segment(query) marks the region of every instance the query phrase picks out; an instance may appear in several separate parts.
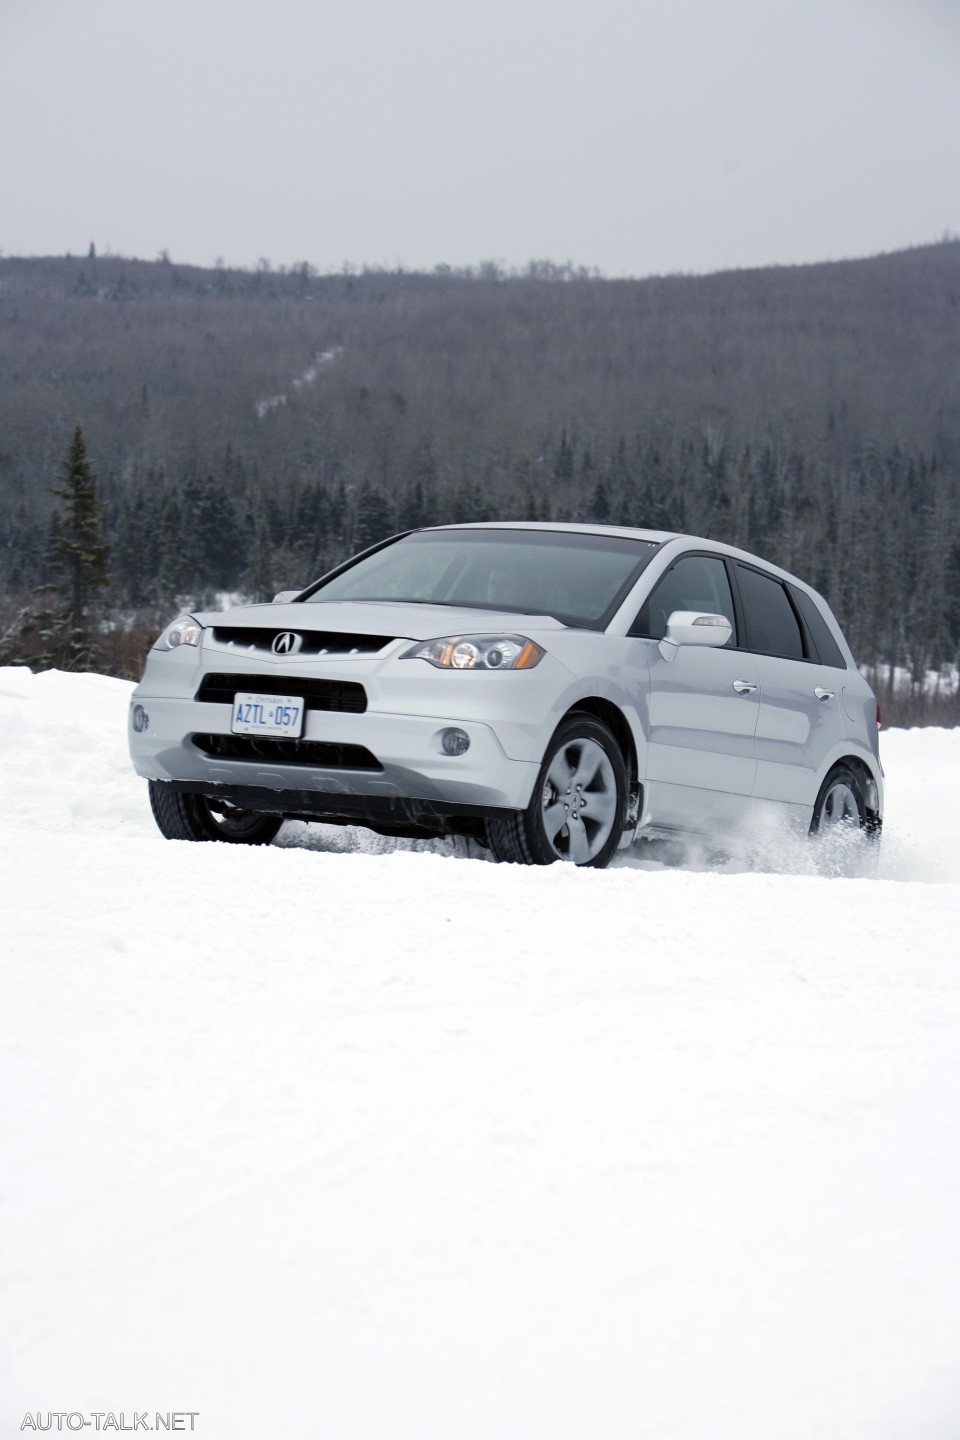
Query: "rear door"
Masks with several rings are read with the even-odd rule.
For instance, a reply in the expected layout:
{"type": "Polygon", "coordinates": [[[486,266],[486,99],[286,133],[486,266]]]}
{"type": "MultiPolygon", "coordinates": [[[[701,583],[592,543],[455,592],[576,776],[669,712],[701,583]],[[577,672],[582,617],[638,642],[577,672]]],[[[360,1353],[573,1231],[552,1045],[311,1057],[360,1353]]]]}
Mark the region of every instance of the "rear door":
{"type": "Polygon", "coordinates": [[[830,753],[843,739],[841,692],[836,673],[824,666],[787,586],[779,578],[738,560],[733,567],[745,621],[747,641],[759,671],[761,700],[756,735],[757,762],[754,794],[757,800],[805,808],[815,803],[818,776],[830,753]]]}

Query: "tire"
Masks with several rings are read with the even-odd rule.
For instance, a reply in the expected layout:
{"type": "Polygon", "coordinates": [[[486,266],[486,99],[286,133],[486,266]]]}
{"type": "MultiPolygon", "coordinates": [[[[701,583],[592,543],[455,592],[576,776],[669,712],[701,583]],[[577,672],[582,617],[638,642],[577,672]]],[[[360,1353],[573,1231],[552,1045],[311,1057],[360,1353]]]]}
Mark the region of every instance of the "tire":
{"type": "Polygon", "coordinates": [[[586,868],[605,868],[619,846],[625,823],[628,785],[625,763],[616,739],[605,724],[591,716],[576,713],[563,721],[553,737],[542,764],[528,809],[486,822],[488,844],[496,859],[511,863],[545,865],[561,860],[586,868]]]}
{"type": "Polygon", "coordinates": [[[166,839],[194,841],[218,841],[237,844],[265,845],[272,841],[283,823],[281,818],[244,811],[225,806],[222,811],[213,809],[206,797],[179,792],[171,784],[150,780],[148,784],[151,809],[159,829],[166,839]]]}
{"type": "Polygon", "coordinates": [[[810,832],[817,848],[817,867],[823,874],[838,876],[857,876],[871,873],[878,861],[879,838],[874,819],[868,811],[864,784],[858,772],[846,764],[839,764],[830,771],[822,785],[815,804],[810,832]]]}

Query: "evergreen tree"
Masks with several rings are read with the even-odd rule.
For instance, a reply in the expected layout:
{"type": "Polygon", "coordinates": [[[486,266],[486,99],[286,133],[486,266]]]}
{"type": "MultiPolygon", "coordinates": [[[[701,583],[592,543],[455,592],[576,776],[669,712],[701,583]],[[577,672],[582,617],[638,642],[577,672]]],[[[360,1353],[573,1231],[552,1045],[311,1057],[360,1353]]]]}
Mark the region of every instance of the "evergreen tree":
{"type": "Polygon", "coordinates": [[[139,605],[147,600],[149,581],[152,577],[150,547],[144,515],[143,495],[136,495],[133,499],[126,493],[121,500],[115,527],[112,553],[114,582],[123,601],[128,604],[139,605]]]}
{"type": "Polygon", "coordinates": [[[602,475],[597,481],[587,511],[588,518],[592,521],[600,523],[607,523],[610,518],[611,509],[608,492],[602,475]]]}
{"type": "Polygon", "coordinates": [[[354,512],[353,546],[355,550],[360,551],[389,536],[393,527],[389,504],[381,491],[364,479],[358,489],[354,512]]]}
{"type": "Polygon", "coordinates": [[[0,636],[0,664],[26,665],[34,670],[44,670],[63,665],[65,644],[63,613],[53,587],[49,585],[42,585],[35,591],[32,603],[22,608],[0,636]]]}
{"type": "Polygon", "coordinates": [[[181,511],[176,492],[167,489],[160,498],[157,517],[157,548],[158,560],[157,589],[159,601],[166,606],[173,605],[183,586],[185,579],[181,525],[181,511]]]}
{"type": "Polygon", "coordinates": [[[269,601],[278,588],[275,582],[273,555],[268,528],[261,509],[252,519],[253,537],[249,550],[249,558],[247,567],[243,577],[243,585],[250,601],[263,603],[269,601]]]}
{"type": "Polygon", "coordinates": [[[101,591],[108,586],[107,563],[109,547],[101,538],[101,507],[96,495],[96,478],[89,464],[82,428],[77,424],[67,455],[61,463],[61,481],[52,491],[62,501],[57,530],[52,546],[52,559],[64,585],[63,641],[58,659],[64,669],[86,669],[93,663],[97,648],[95,637],[95,608],[101,591]]]}
{"type": "Polygon", "coordinates": [[[553,478],[559,482],[569,481],[572,477],[574,466],[574,450],[568,439],[567,432],[564,428],[561,434],[560,444],[555,456],[553,468],[553,478]]]}

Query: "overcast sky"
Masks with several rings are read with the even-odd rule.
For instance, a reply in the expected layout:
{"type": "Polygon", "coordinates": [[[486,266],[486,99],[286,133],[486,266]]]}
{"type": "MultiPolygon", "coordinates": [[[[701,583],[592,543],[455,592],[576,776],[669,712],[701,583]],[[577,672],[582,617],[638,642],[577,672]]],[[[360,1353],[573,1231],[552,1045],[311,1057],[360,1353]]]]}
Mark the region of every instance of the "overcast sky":
{"type": "Polygon", "coordinates": [[[576,262],[612,275],[696,271],[867,255],[934,240],[960,229],[960,0],[0,0],[0,249],[5,255],[85,253],[89,243],[124,254],[209,264],[312,263],[325,270],[350,262],[422,268],[495,259],[518,266],[535,257],[576,262]]]}

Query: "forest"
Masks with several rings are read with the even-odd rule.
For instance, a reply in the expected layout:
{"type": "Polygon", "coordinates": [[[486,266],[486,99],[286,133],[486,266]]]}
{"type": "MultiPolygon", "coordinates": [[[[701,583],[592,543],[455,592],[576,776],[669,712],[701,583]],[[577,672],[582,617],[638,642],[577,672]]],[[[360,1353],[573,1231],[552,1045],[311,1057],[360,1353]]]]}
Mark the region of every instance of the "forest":
{"type": "Polygon", "coordinates": [[[512,273],[493,263],[470,270],[316,272],[309,264],[245,271],[98,255],[0,259],[0,662],[38,663],[37,630],[64,602],[62,467],[79,424],[94,474],[106,583],[97,588],[97,667],[135,676],[153,632],[177,611],[238,594],[259,600],[304,583],[373,540],[414,526],[475,519],[572,519],[680,530],[736,543],[794,571],[827,595],[861,664],[877,682],[887,716],[903,722],[960,722],[955,685],[960,639],[960,241],[950,239],[895,254],[807,266],[619,280],[543,261],[512,273]],[[894,670],[908,678],[905,692],[893,693],[894,670]]]}

